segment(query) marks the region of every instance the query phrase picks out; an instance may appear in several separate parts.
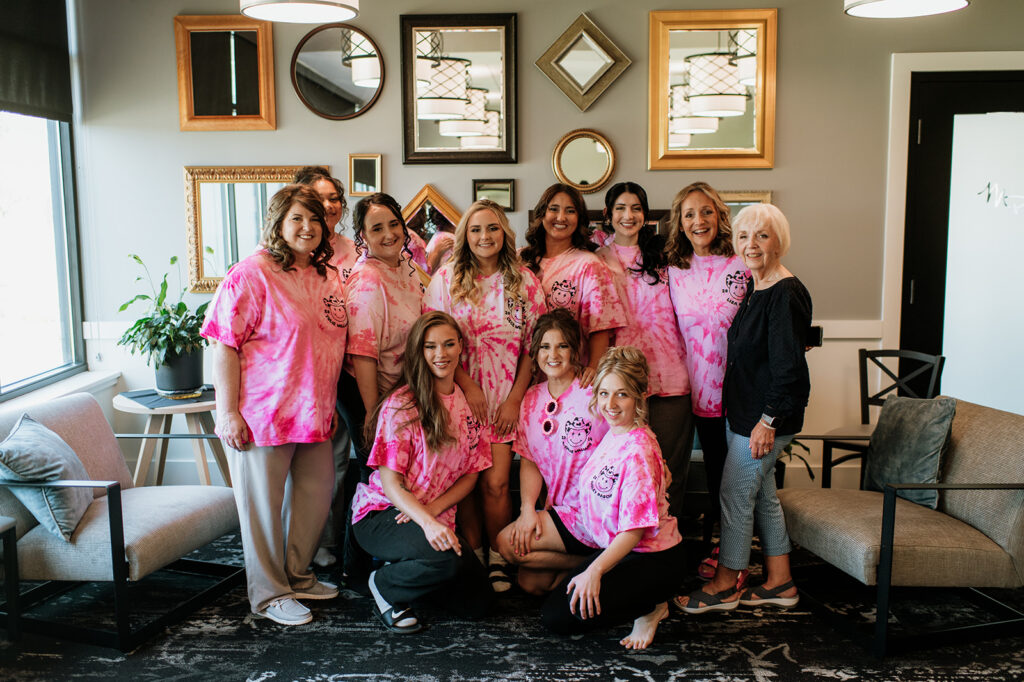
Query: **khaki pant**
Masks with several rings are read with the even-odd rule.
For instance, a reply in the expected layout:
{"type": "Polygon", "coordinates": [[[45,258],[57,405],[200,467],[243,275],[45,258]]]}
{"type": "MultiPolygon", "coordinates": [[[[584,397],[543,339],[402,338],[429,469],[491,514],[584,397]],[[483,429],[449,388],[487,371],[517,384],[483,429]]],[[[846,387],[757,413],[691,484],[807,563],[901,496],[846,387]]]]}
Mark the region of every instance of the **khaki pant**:
{"type": "Polygon", "coordinates": [[[290,597],[295,591],[311,588],[317,581],[309,566],[318,544],[330,506],[334,481],[334,468],[331,444],[327,441],[313,444],[293,443],[270,447],[254,447],[247,451],[226,450],[238,514],[246,570],[248,595],[253,613],[259,612],[276,599],[290,597]]]}

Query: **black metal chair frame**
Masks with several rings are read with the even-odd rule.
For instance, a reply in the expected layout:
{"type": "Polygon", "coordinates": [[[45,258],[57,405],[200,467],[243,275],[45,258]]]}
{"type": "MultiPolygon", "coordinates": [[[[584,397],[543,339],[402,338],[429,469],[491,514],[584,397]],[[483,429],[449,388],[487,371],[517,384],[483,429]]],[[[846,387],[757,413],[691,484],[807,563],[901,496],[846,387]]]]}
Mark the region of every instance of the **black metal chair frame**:
{"type": "Polygon", "coordinates": [[[66,592],[84,583],[68,581],[46,581],[20,595],[15,552],[8,552],[5,544],[5,578],[8,600],[0,606],[0,615],[9,618],[8,635],[20,628],[24,630],[121,650],[130,651],[164,627],[178,622],[192,612],[241,584],[244,576],[244,567],[186,559],[178,559],[162,569],[216,578],[217,582],[175,606],[160,616],[133,629],[130,622],[131,612],[128,590],[128,563],[125,558],[124,532],[120,483],[116,481],[84,481],[61,480],[41,482],[0,482],[1,487],[72,487],[105,488],[107,492],[114,599],[115,629],[88,628],[64,622],[44,620],[25,615],[31,608],[53,597],[66,592]],[[14,562],[14,571],[10,569],[11,556],[14,562]]]}
{"type": "MultiPolygon", "coordinates": [[[[870,407],[883,405],[888,394],[895,390],[900,390],[911,397],[934,398],[936,394],[945,359],[943,355],[934,355],[908,350],[870,350],[862,348],[858,350],[861,405],[861,424],[870,424],[870,407]],[[917,361],[923,364],[903,377],[898,376],[883,363],[880,359],[892,357],[917,361]],[[868,386],[868,361],[876,366],[895,383],[882,387],[877,393],[870,394],[868,386]],[[926,394],[920,397],[907,383],[930,370],[931,374],[926,394]]],[[[822,487],[831,487],[831,478],[832,468],[840,464],[863,455],[869,445],[853,443],[848,439],[834,439],[822,438],[822,487]],[[833,449],[851,452],[833,460],[833,449]]]]}
{"type": "MultiPolygon", "coordinates": [[[[805,593],[817,612],[824,615],[836,626],[862,642],[873,655],[880,658],[892,652],[942,646],[995,637],[1024,635],[1024,613],[996,599],[978,588],[938,588],[960,590],[976,605],[1000,618],[992,622],[920,632],[912,632],[893,638],[889,631],[889,616],[892,597],[892,568],[896,522],[896,498],[898,490],[1024,490],[1024,483],[993,484],[939,483],[918,484],[886,484],[883,493],[883,509],[879,561],[876,572],[876,607],[874,628],[867,633],[811,595],[805,593]]],[[[823,438],[816,435],[800,435],[804,439],[823,438]]],[[[843,458],[861,457],[864,453],[856,453],[843,458]]],[[[822,488],[832,487],[824,481],[824,463],[822,488]]]]}

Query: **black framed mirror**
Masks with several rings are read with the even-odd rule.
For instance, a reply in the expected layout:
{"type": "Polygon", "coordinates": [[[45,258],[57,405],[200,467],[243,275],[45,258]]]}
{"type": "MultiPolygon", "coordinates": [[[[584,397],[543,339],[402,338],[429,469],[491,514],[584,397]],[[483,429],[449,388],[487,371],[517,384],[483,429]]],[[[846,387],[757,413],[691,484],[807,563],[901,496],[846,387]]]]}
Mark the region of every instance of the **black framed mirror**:
{"type": "Polygon", "coordinates": [[[517,159],[517,84],[516,13],[495,13],[486,14],[401,15],[401,23],[404,154],[404,163],[515,163],[517,159]]]}
{"type": "Polygon", "coordinates": [[[349,24],[335,23],[317,27],[305,35],[295,48],[291,63],[291,79],[296,95],[314,113],[330,120],[343,120],[353,118],[366,112],[375,103],[383,88],[385,77],[384,61],[377,45],[365,32],[349,24]]]}

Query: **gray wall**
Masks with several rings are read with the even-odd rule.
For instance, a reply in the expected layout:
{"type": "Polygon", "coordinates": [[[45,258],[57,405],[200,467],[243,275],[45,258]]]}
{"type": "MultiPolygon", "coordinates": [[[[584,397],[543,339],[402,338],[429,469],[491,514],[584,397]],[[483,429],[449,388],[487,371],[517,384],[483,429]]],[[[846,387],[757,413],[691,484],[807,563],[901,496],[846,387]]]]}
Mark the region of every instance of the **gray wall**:
{"type": "MultiPolygon", "coordinates": [[[[527,210],[553,178],[550,151],[564,133],[583,126],[605,133],[615,147],[618,163],[613,180],[633,179],[647,187],[654,207],[667,207],[676,189],[701,178],[724,190],[771,189],[793,225],[793,247],[786,264],[809,285],[818,319],[880,319],[881,313],[882,246],[890,53],[897,52],[942,52],[1023,49],[1024,3],[1019,0],[976,0],[966,10],[949,15],[906,20],[868,21],[844,16],[841,0],[774,0],[779,10],[778,90],[775,168],[770,170],[646,171],[648,10],[657,9],[742,8],[752,3],[681,0],[662,2],[511,0],[485,3],[465,0],[364,0],[362,14],[353,23],[375,38],[385,57],[387,78],[382,96],[368,113],[351,121],[328,121],[309,112],[293,94],[288,71],[292,50],[310,26],[279,24],[274,26],[278,130],[257,132],[179,132],[173,17],[178,14],[238,12],[236,0],[78,0],[79,51],[74,60],[82,91],[76,139],[86,321],[128,323],[131,313],[116,314],[117,306],[133,293],[135,269],[125,254],[133,251],[158,268],[174,253],[185,260],[183,165],[261,165],[327,163],[347,184],[347,155],[351,152],[381,152],[384,156],[384,189],[405,203],[426,183],[433,183],[460,209],[470,204],[472,178],[515,177],[519,211],[510,217],[521,235],[527,210]],[[402,166],[399,13],[519,12],[519,164],[402,166]],[[634,62],[586,113],[581,113],[533,64],[537,57],[584,9],[634,62]]],[[[125,357],[110,344],[90,344],[90,362],[104,364],[104,350],[122,364],[125,357]]],[[[592,208],[599,207],[600,195],[587,195],[592,208]]]]}

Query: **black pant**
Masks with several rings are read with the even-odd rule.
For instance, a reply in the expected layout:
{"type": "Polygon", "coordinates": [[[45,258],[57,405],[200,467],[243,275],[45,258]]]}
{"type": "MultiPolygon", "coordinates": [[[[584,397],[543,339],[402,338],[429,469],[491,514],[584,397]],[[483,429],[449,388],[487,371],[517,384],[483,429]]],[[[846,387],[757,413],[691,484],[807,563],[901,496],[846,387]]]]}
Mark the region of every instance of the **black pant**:
{"type": "Polygon", "coordinates": [[[659,443],[665,463],[672,475],[672,481],[667,491],[669,500],[669,512],[678,518],[682,518],[685,494],[692,451],[694,431],[691,399],[689,395],[683,396],[653,396],[648,400],[649,410],[649,424],[659,443]]]}
{"type": "Polygon", "coordinates": [[[596,552],[583,564],[577,568],[548,595],[542,608],[542,622],[549,630],[561,634],[574,634],[630,622],[638,617],[651,612],[659,604],[672,598],[678,590],[683,574],[685,560],[682,542],[664,551],[651,553],[631,552],[602,577],[599,597],[601,614],[585,619],[580,619],[578,604],[576,614],[569,612],[570,596],[567,592],[568,582],[576,575],[583,572],[601,552],[596,552]]]}
{"type": "Polygon", "coordinates": [[[339,378],[337,396],[337,406],[349,434],[356,457],[356,461],[351,463],[344,482],[343,498],[338,506],[345,510],[340,519],[344,519],[343,535],[344,548],[341,563],[342,572],[354,583],[359,583],[368,575],[370,563],[369,558],[356,543],[352,533],[351,518],[351,504],[358,482],[367,483],[371,472],[367,464],[370,446],[364,440],[363,426],[367,415],[355,378],[343,370],[339,378]]]}
{"type": "Polygon", "coordinates": [[[466,541],[459,537],[463,551],[461,557],[452,550],[440,552],[429,545],[421,528],[414,522],[399,524],[394,520],[399,511],[392,506],[385,510],[370,513],[353,526],[355,537],[364,549],[377,558],[391,563],[377,569],[374,582],[381,595],[391,604],[441,606],[460,615],[472,617],[483,616],[494,598],[485,570],[466,541]]]}
{"type": "Polygon", "coordinates": [[[700,441],[705,469],[711,509],[709,519],[712,523],[720,520],[721,516],[720,492],[724,466],[728,448],[726,440],[726,422],[725,417],[703,417],[695,416],[694,419],[698,436],[700,441]]]}

